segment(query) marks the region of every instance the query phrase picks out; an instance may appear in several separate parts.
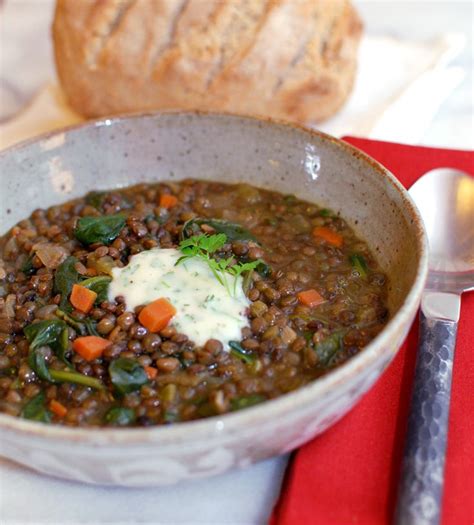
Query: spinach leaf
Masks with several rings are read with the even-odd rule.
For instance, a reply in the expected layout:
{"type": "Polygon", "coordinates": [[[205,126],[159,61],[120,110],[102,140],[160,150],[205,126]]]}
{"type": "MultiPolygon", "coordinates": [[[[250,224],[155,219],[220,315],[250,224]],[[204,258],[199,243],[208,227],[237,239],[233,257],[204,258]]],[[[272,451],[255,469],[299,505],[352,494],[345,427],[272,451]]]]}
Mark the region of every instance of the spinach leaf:
{"type": "Polygon", "coordinates": [[[46,362],[44,354],[41,351],[41,349],[30,349],[28,357],[28,363],[31,369],[37,374],[40,379],[50,382],[54,382],[51,376],[48,368],[46,362]]]}
{"type": "Polygon", "coordinates": [[[112,407],[106,414],[104,419],[108,424],[120,426],[126,426],[131,424],[135,422],[136,418],[135,412],[133,409],[122,407],[112,407]]]}
{"type": "Polygon", "coordinates": [[[59,309],[56,310],[56,315],[66,323],[77,331],[80,336],[93,335],[97,336],[99,335],[96,329],[97,322],[92,319],[86,318],[79,320],[59,309]]]}
{"type": "Polygon", "coordinates": [[[252,270],[245,272],[243,277],[242,288],[246,295],[250,287],[252,280],[253,270],[252,270]]]}
{"type": "Polygon", "coordinates": [[[60,309],[68,311],[73,310],[69,303],[69,296],[72,290],[73,285],[78,283],[81,279],[80,274],[76,271],[75,264],[79,261],[75,257],[70,256],[65,259],[65,261],[57,268],[54,279],[54,291],[61,294],[60,309]]]}
{"type": "Polygon", "coordinates": [[[165,402],[170,403],[174,401],[176,397],[177,393],[177,387],[176,385],[172,383],[168,383],[168,384],[164,386],[161,390],[160,395],[161,400],[165,402]]]}
{"type": "Polygon", "coordinates": [[[20,270],[22,272],[26,275],[29,276],[33,274],[36,270],[34,266],[33,265],[33,256],[29,256],[25,261],[21,267],[20,270]]]}
{"type": "Polygon", "coordinates": [[[94,207],[99,210],[101,209],[103,203],[105,198],[106,192],[96,191],[91,191],[85,196],[85,200],[86,204],[87,204],[94,207]]]}
{"type": "Polygon", "coordinates": [[[23,329],[25,336],[30,344],[30,350],[29,359],[31,368],[43,379],[50,380],[45,371],[46,365],[40,361],[45,359],[41,355],[36,353],[36,350],[42,346],[49,346],[62,361],[70,367],[72,366],[66,356],[69,347],[68,340],[68,332],[67,325],[61,320],[45,320],[27,326],[23,329]]]}
{"type": "Polygon", "coordinates": [[[81,286],[83,286],[97,293],[97,297],[95,303],[98,304],[108,300],[108,288],[110,281],[111,283],[112,278],[108,276],[97,276],[85,280],[80,282],[81,286]]]}
{"type": "Polygon", "coordinates": [[[100,243],[108,245],[116,239],[119,235],[126,222],[126,217],[122,214],[117,214],[113,215],[106,215],[98,217],[90,216],[83,217],[78,220],[74,233],[75,237],[83,244],[87,245],[95,243],[100,243]]]}
{"type": "Polygon", "coordinates": [[[45,357],[41,349],[42,346],[49,346],[60,359],[68,366],[72,368],[72,365],[66,356],[69,346],[67,325],[63,321],[59,320],[46,320],[26,326],[23,331],[30,344],[28,359],[29,365],[40,379],[50,382],[55,382],[50,370],[48,369],[45,357]]]}
{"type": "Polygon", "coordinates": [[[229,341],[229,346],[231,349],[230,353],[236,357],[240,358],[244,362],[247,364],[253,363],[255,359],[255,355],[250,351],[243,348],[239,342],[235,341],[229,341]]]}
{"type": "Polygon", "coordinates": [[[258,264],[255,269],[262,277],[268,277],[271,273],[271,267],[259,258],[258,263],[258,264]]]}
{"type": "Polygon", "coordinates": [[[271,274],[272,270],[270,266],[260,259],[256,261],[249,261],[245,258],[242,262],[242,259],[240,263],[241,265],[244,261],[249,263],[254,266],[250,270],[245,272],[242,286],[244,293],[247,293],[250,287],[252,280],[252,275],[254,270],[263,277],[267,277],[271,274]]]}
{"type": "Polygon", "coordinates": [[[127,358],[118,358],[109,364],[109,373],[112,383],[119,394],[126,394],[140,389],[140,387],[148,382],[148,378],[144,368],[135,361],[135,360],[127,358]]]}
{"type": "MultiPolygon", "coordinates": [[[[197,407],[197,413],[201,418],[210,417],[216,414],[216,410],[214,406],[207,400],[199,400],[201,401],[194,403],[197,407]]],[[[165,419],[166,417],[166,412],[165,414],[165,419]]]]}
{"type": "Polygon", "coordinates": [[[365,259],[362,255],[358,254],[352,254],[349,258],[350,261],[354,269],[358,273],[361,278],[366,279],[368,274],[368,266],[365,259]]]}
{"type": "Polygon", "coordinates": [[[10,377],[12,378],[17,376],[18,372],[18,371],[17,367],[13,366],[9,366],[11,367],[5,368],[0,370],[0,377],[10,377]]]}
{"type": "Polygon", "coordinates": [[[297,200],[294,194],[288,194],[283,197],[283,200],[286,204],[291,205],[295,204],[297,200]]]}
{"type": "Polygon", "coordinates": [[[52,347],[57,356],[66,364],[70,367],[72,367],[72,365],[68,359],[67,360],[66,354],[69,348],[69,330],[65,326],[60,335],[58,342],[52,347]]]}
{"type": "Polygon", "coordinates": [[[253,395],[243,396],[231,400],[231,410],[234,411],[240,410],[249,407],[253,406],[262,402],[268,399],[264,396],[259,394],[251,394],[253,395]]]}
{"type": "Polygon", "coordinates": [[[342,349],[343,341],[344,331],[338,331],[328,336],[319,343],[315,345],[314,349],[319,359],[319,365],[323,367],[329,366],[333,357],[335,356],[338,351],[342,349]]]}
{"type": "Polygon", "coordinates": [[[45,405],[45,394],[42,391],[25,404],[21,412],[21,417],[26,419],[48,423],[52,422],[51,421],[51,414],[45,405]]]}
{"type": "Polygon", "coordinates": [[[198,235],[203,233],[200,227],[202,225],[207,225],[213,228],[216,233],[222,233],[226,235],[229,242],[233,242],[239,240],[247,240],[256,241],[255,236],[242,226],[238,224],[219,219],[194,218],[196,219],[191,219],[184,223],[181,234],[181,239],[186,239],[195,235],[198,235]]]}
{"type": "Polygon", "coordinates": [[[179,421],[179,413],[173,410],[166,410],[164,414],[164,418],[163,418],[165,423],[173,423],[179,421]]]}
{"type": "Polygon", "coordinates": [[[52,320],[45,320],[26,326],[23,330],[24,334],[30,345],[30,349],[33,350],[41,346],[51,346],[58,345],[60,336],[63,330],[68,328],[63,321],[54,319],[52,320]]]}
{"type": "Polygon", "coordinates": [[[26,337],[30,343],[30,349],[28,357],[28,364],[40,379],[53,383],[59,383],[66,382],[80,384],[98,389],[104,389],[103,385],[98,379],[86,376],[75,371],[69,370],[57,370],[48,368],[45,357],[41,349],[42,346],[50,346],[59,358],[72,369],[72,364],[66,359],[66,352],[68,348],[68,332],[66,324],[60,320],[48,320],[30,325],[24,328],[24,332],[26,337]]]}
{"type": "Polygon", "coordinates": [[[56,370],[50,368],[49,371],[52,381],[58,383],[71,383],[78,384],[89,387],[99,390],[104,390],[104,386],[100,380],[96,378],[84,375],[75,371],[63,370],[56,370]]]}
{"type": "MultiPolygon", "coordinates": [[[[85,198],[85,202],[89,205],[94,207],[99,210],[102,210],[103,205],[106,197],[108,193],[107,191],[92,191],[87,194],[85,198]]],[[[122,208],[129,208],[132,206],[128,199],[122,195],[119,196],[121,197],[120,206],[122,208]]]]}
{"type": "Polygon", "coordinates": [[[265,219],[265,224],[276,227],[277,226],[280,224],[279,218],[277,217],[269,217],[265,219]]]}
{"type": "Polygon", "coordinates": [[[332,217],[333,215],[332,211],[326,208],[322,208],[324,209],[319,210],[319,215],[322,217],[332,217]]]}
{"type": "Polygon", "coordinates": [[[90,318],[84,318],[82,322],[88,335],[100,336],[96,328],[97,324],[98,323],[94,320],[90,318]]]}

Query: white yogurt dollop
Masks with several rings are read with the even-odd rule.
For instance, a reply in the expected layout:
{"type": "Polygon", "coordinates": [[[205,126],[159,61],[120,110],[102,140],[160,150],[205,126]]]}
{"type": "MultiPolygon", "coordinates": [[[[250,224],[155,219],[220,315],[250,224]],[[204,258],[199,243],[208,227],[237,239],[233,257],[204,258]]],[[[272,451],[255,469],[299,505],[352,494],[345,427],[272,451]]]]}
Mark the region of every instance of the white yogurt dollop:
{"type": "Polygon", "coordinates": [[[234,276],[226,276],[233,294],[231,296],[224,286],[218,282],[207,264],[199,258],[193,258],[175,266],[182,253],[175,249],[166,249],[154,248],[132,256],[127,267],[114,269],[108,293],[110,301],[119,295],[124,297],[127,310],[133,311],[135,307],[149,303],[163,296],[171,302],[177,311],[170,324],[198,345],[202,346],[210,339],[218,339],[228,350],[228,341],[241,340],[241,330],[250,324],[245,312],[250,304],[243,291],[242,278],[238,275],[234,294],[234,276]]]}

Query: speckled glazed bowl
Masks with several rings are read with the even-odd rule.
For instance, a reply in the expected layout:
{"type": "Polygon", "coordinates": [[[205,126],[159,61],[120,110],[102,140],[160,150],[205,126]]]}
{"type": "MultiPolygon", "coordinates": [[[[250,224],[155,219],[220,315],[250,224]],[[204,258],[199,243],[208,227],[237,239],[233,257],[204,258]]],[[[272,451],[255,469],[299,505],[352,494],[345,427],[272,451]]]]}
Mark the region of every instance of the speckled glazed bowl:
{"type": "Polygon", "coordinates": [[[407,193],[387,170],[353,147],[323,134],[273,122],[227,115],[168,113],[105,120],[50,134],[0,153],[0,233],[4,232],[35,209],[59,203],[93,190],[120,187],[139,182],[192,177],[233,182],[241,181],[295,195],[338,211],[369,244],[390,279],[389,304],[391,319],[383,331],[361,352],[343,365],[304,388],[249,409],[219,417],[161,427],[133,429],[81,429],[41,424],[0,414],[0,454],[39,471],[60,477],[92,483],[133,486],[169,484],[183,480],[216,474],[294,449],[326,429],[345,414],[374,383],[393,358],[405,336],[416,313],[427,270],[427,247],[420,217],[407,193]]]}

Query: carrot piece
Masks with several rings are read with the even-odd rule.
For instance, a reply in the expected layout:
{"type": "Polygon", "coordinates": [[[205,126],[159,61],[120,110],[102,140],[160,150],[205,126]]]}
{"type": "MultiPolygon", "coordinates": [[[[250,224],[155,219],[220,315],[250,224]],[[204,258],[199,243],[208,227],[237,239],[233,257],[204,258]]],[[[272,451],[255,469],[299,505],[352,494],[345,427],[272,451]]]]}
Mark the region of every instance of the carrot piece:
{"type": "Polygon", "coordinates": [[[157,375],[158,371],[156,368],[149,366],[145,366],[144,369],[148,377],[148,379],[153,380],[157,375]]]}
{"type": "Polygon", "coordinates": [[[49,409],[57,416],[61,418],[65,417],[68,411],[67,408],[58,401],[54,399],[52,399],[49,404],[49,409]]]}
{"type": "Polygon", "coordinates": [[[141,310],[138,317],[141,324],[151,332],[155,333],[161,330],[167,326],[172,317],[176,314],[176,310],[172,304],[165,298],[159,298],[146,306],[141,310]]]}
{"type": "Polygon", "coordinates": [[[108,340],[101,337],[95,336],[83,336],[75,339],[72,344],[73,350],[76,352],[87,361],[91,361],[96,359],[100,357],[105,349],[110,346],[112,342],[108,340]]]}
{"type": "Polygon", "coordinates": [[[315,289],[310,289],[298,293],[297,296],[299,300],[303,305],[313,308],[326,301],[315,289]]]}
{"type": "Polygon", "coordinates": [[[166,208],[168,209],[173,207],[178,203],[178,199],[176,196],[169,194],[161,194],[159,203],[160,207],[166,208]]]}
{"type": "Polygon", "coordinates": [[[97,297],[97,293],[83,286],[74,283],[70,297],[70,301],[73,306],[78,310],[83,313],[87,314],[92,308],[97,297]]]}
{"type": "Polygon", "coordinates": [[[313,236],[320,238],[332,245],[337,247],[341,247],[343,243],[343,238],[340,234],[329,228],[325,227],[316,227],[313,231],[313,236]]]}

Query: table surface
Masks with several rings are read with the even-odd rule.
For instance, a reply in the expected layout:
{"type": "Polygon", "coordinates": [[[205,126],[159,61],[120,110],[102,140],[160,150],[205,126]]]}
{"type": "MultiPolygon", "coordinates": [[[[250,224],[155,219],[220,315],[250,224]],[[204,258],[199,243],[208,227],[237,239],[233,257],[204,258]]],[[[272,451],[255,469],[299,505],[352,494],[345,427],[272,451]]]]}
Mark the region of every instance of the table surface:
{"type": "MultiPolygon", "coordinates": [[[[92,487],[50,479],[27,471],[5,460],[0,460],[0,514],[2,523],[86,523],[110,521],[111,516],[107,509],[114,509],[114,521],[128,522],[189,524],[193,523],[226,524],[265,524],[278,493],[287,457],[280,457],[266,461],[242,471],[232,472],[217,478],[170,487],[141,490],[111,489],[92,487]],[[79,502],[92,499],[96,502],[98,511],[92,521],[79,502]],[[57,513],[52,517],[53,494],[65,494],[60,503],[61,517],[57,513]],[[7,495],[22,493],[29,501],[30,505],[20,505],[20,498],[7,502],[7,495]],[[135,513],[137,508],[143,509],[139,516],[135,513]]],[[[368,32],[377,35],[383,34],[408,39],[427,39],[445,32],[463,32],[467,38],[466,48],[453,64],[465,69],[466,75],[464,80],[443,104],[423,138],[420,144],[458,148],[473,148],[474,134],[473,38],[472,25],[474,4],[470,1],[409,1],[355,0],[368,32]]],[[[0,122],[6,121],[24,106],[44,83],[55,77],[48,34],[53,5],[51,0],[0,0],[0,122]]]]}

